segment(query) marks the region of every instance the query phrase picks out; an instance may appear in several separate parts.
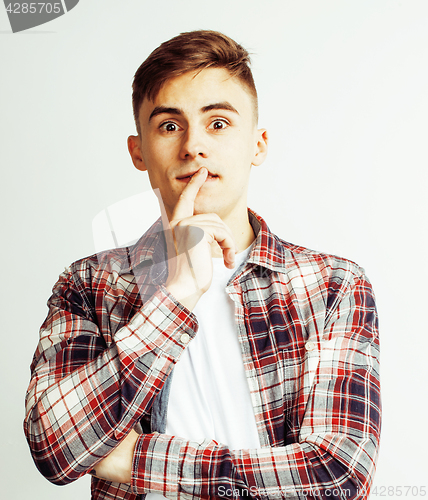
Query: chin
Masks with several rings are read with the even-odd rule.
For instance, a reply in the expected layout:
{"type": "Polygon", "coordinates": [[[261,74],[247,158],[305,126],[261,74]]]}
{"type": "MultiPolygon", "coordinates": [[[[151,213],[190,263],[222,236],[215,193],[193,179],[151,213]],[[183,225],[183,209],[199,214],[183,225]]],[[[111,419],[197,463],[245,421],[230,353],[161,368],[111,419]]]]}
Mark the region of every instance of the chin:
{"type": "Polygon", "coordinates": [[[220,215],[221,210],[219,211],[220,207],[215,203],[211,203],[207,202],[199,203],[196,202],[194,206],[194,213],[195,215],[200,214],[215,213],[219,215],[220,215]]]}

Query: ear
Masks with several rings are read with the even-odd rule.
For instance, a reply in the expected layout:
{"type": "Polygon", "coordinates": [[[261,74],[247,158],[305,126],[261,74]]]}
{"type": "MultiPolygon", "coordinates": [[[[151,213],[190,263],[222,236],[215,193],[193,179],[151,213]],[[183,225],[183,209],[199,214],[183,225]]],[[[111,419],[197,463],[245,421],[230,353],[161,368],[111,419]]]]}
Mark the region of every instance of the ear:
{"type": "Polygon", "coordinates": [[[128,150],[131,156],[134,165],[138,170],[142,171],[146,171],[147,169],[144,162],[141,151],[141,141],[139,136],[128,136],[128,150]]]}
{"type": "Polygon", "coordinates": [[[262,164],[265,159],[267,155],[268,147],[268,134],[266,129],[259,129],[255,132],[256,134],[256,139],[257,139],[254,157],[253,158],[252,165],[257,166],[262,164]]]}

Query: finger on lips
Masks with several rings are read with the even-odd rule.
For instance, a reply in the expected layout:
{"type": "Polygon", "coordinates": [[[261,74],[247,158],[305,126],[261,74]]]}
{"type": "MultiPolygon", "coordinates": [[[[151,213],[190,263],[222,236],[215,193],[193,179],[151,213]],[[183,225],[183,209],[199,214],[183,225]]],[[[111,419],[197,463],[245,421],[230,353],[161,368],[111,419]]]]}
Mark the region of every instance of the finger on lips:
{"type": "Polygon", "coordinates": [[[205,225],[205,231],[213,237],[218,243],[222,249],[225,264],[227,267],[234,266],[234,258],[237,251],[233,235],[230,230],[216,214],[202,214],[194,215],[194,203],[200,189],[208,176],[208,169],[202,166],[192,177],[183,190],[174,210],[172,220],[177,222],[172,226],[183,225],[196,225],[203,230],[205,225]]]}
{"type": "Polygon", "coordinates": [[[173,219],[181,219],[186,217],[193,216],[194,208],[194,203],[197,195],[200,189],[204,183],[208,175],[208,171],[205,167],[201,167],[192,177],[188,183],[183,190],[175,208],[173,215],[173,219]]]}

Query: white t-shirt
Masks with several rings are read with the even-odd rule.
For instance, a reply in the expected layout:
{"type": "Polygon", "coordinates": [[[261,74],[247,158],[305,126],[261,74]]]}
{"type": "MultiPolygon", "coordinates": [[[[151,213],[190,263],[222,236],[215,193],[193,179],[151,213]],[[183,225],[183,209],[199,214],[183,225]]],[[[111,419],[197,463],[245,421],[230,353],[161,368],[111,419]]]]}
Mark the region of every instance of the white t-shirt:
{"type": "MultiPolygon", "coordinates": [[[[260,448],[253,408],[243,364],[234,313],[234,303],[225,290],[227,283],[232,275],[241,264],[246,261],[252,246],[235,256],[235,269],[226,269],[222,258],[213,258],[213,277],[211,286],[198,302],[193,311],[197,318],[199,325],[198,333],[182,354],[174,369],[168,403],[166,433],[194,441],[201,442],[207,438],[226,445],[231,449],[260,448]]],[[[158,494],[148,494],[146,500],[158,500],[166,498],[158,494]]]]}

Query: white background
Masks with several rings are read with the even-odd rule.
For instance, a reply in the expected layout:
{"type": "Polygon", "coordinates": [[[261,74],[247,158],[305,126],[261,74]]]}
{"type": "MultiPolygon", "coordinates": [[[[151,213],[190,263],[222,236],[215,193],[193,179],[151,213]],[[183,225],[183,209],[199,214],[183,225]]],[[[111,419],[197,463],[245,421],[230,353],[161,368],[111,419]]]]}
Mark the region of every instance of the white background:
{"type": "Polygon", "coordinates": [[[221,30],[253,52],[253,67],[260,98],[260,124],[271,132],[269,160],[253,171],[249,205],[265,218],[272,229],[286,240],[355,260],[366,269],[377,295],[381,329],[383,398],[384,414],[382,444],[375,485],[382,486],[427,486],[426,350],[427,346],[427,215],[428,57],[428,3],[424,0],[289,0],[146,1],[82,0],[70,13],[52,22],[21,34],[12,34],[5,11],[0,4],[1,228],[1,332],[0,493],[1,499],[89,499],[88,477],[62,488],[49,484],[35,469],[23,435],[24,397],[29,378],[29,366],[37,343],[39,327],[47,312],[46,301],[61,269],[78,258],[93,253],[92,221],[96,214],[113,203],[150,188],[144,173],[136,172],[127,154],[126,137],[135,132],[131,104],[131,85],[134,72],[151,51],[163,41],[183,31],[203,28],[221,30]]]}

